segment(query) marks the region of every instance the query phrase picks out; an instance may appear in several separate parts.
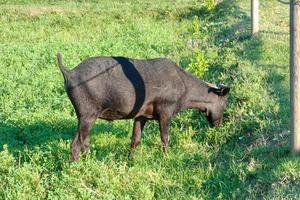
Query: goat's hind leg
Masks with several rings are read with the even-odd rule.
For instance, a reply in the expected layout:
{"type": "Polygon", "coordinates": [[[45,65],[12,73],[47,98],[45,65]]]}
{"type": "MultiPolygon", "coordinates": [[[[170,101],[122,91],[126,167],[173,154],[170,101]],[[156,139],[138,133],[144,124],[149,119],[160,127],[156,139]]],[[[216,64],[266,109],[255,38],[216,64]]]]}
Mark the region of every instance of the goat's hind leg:
{"type": "Polygon", "coordinates": [[[139,117],[141,118],[136,118],[134,122],[133,132],[131,140],[131,145],[128,157],[130,159],[134,158],[133,157],[133,156],[135,149],[139,144],[141,139],[141,135],[145,124],[147,120],[145,118],[139,117]]]}
{"type": "Polygon", "coordinates": [[[71,145],[71,160],[73,161],[78,159],[80,151],[84,154],[86,154],[88,150],[89,146],[89,132],[91,128],[95,122],[97,118],[97,116],[95,115],[90,115],[88,116],[81,116],[78,121],[78,129],[71,145]]]}

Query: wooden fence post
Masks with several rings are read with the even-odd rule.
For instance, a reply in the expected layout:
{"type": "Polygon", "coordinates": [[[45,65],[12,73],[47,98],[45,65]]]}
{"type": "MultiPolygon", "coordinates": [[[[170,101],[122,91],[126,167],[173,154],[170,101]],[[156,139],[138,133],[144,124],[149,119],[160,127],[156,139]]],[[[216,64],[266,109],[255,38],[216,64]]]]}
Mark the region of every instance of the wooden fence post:
{"type": "Polygon", "coordinates": [[[258,33],[259,29],[259,0],[251,0],[251,19],[252,23],[251,24],[252,32],[252,36],[254,36],[258,33]]]}
{"type": "Polygon", "coordinates": [[[291,112],[291,122],[292,144],[292,152],[295,154],[300,152],[300,0],[291,0],[290,5],[290,90],[291,112]]]}

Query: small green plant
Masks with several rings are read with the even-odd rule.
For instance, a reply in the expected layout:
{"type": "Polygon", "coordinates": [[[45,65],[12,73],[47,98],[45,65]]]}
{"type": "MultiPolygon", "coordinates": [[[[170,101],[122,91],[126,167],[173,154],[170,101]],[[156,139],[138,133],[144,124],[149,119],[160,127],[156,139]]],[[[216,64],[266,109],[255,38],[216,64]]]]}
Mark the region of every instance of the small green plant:
{"type": "Polygon", "coordinates": [[[8,172],[9,168],[13,166],[14,162],[14,158],[10,153],[8,149],[8,146],[7,145],[3,145],[3,149],[4,150],[0,151],[0,160],[1,164],[0,169],[0,178],[3,174],[4,175],[8,172]]]}
{"type": "Polygon", "coordinates": [[[215,9],[216,5],[216,0],[204,0],[204,4],[205,8],[208,12],[210,12],[215,9]]]}
{"type": "Polygon", "coordinates": [[[203,77],[203,76],[208,69],[208,63],[203,51],[202,50],[198,50],[195,54],[195,55],[191,60],[190,64],[189,64],[187,69],[192,73],[198,77],[203,77]]]}
{"type": "Polygon", "coordinates": [[[193,21],[193,35],[196,36],[200,36],[200,21],[198,16],[194,16],[193,21]]]}

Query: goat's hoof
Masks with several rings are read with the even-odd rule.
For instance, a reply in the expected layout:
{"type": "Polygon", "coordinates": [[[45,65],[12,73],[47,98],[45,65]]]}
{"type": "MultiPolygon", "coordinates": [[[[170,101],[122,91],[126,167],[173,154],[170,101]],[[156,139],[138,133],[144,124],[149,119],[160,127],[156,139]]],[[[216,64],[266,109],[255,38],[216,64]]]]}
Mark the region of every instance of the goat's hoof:
{"type": "Polygon", "coordinates": [[[130,151],[128,155],[128,160],[133,160],[133,155],[134,153],[130,151]]]}

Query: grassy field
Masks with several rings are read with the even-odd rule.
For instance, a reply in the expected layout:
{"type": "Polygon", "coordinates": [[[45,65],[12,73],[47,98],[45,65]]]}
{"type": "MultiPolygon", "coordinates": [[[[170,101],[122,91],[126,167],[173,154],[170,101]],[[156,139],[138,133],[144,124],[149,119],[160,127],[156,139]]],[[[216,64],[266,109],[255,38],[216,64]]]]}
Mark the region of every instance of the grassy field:
{"type": "Polygon", "coordinates": [[[224,0],[211,10],[204,6],[203,2],[194,0],[114,1],[109,0],[76,2],[70,1],[0,0],[0,199],[200,199],[300,199],[300,158],[291,156],[290,151],[289,110],[289,37],[288,6],[273,0],[261,0],[261,31],[257,38],[250,38],[250,0],[224,0]],[[107,122],[99,120],[91,131],[91,148],[87,158],[74,163],[69,163],[69,147],[77,127],[76,116],[63,87],[63,78],[56,64],[56,54],[59,50],[63,53],[65,66],[72,68],[85,58],[97,55],[122,55],[135,58],[144,58],[167,57],[209,82],[224,83],[232,88],[223,125],[219,128],[210,128],[204,117],[191,110],[180,113],[171,123],[170,132],[171,142],[168,155],[162,154],[158,126],[156,122],[148,123],[145,128],[141,145],[137,148],[133,162],[127,159],[133,121],[116,121],[111,124],[107,122]]]}

